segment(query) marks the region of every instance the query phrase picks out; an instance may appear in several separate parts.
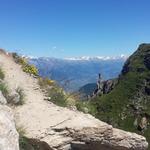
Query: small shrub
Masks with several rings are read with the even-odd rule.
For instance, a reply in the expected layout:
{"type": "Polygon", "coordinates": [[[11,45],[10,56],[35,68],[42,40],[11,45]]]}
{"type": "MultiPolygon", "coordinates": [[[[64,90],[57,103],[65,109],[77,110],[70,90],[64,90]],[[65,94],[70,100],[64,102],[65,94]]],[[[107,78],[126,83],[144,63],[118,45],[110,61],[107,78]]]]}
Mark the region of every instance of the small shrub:
{"type": "Polygon", "coordinates": [[[22,67],[24,72],[37,76],[38,76],[38,69],[33,65],[25,64],[27,65],[25,65],[22,67]]]}
{"type": "Polygon", "coordinates": [[[22,126],[18,126],[16,127],[18,134],[19,132],[19,136],[24,136],[26,132],[26,129],[22,126]]]}
{"type": "Polygon", "coordinates": [[[16,91],[19,95],[20,97],[19,102],[15,105],[23,105],[25,102],[25,96],[23,91],[19,86],[16,90],[16,91]]]}
{"type": "Polygon", "coordinates": [[[42,89],[45,89],[43,90],[47,93],[46,94],[49,98],[46,99],[49,101],[50,101],[59,106],[66,107],[67,105],[67,98],[66,94],[65,94],[63,89],[58,86],[55,81],[48,78],[44,78],[40,77],[38,81],[39,84],[42,89]]]}
{"type": "Polygon", "coordinates": [[[79,101],[77,103],[76,101],[76,106],[77,110],[81,111],[85,113],[88,113],[88,109],[85,102],[79,101]]]}
{"type": "MultiPolygon", "coordinates": [[[[16,128],[18,133],[19,133],[19,149],[22,150],[27,150],[26,147],[26,146],[28,143],[26,138],[25,135],[26,132],[24,127],[20,126],[16,128]]],[[[29,148],[29,150],[33,150],[31,149],[29,148]]]]}
{"type": "Polygon", "coordinates": [[[20,56],[16,53],[12,53],[13,59],[14,57],[15,62],[21,65],[26,65],[27,64],[27,60],[23,57],[20,56]]]}
{"type": "Polygon", "coordinates": [[[22,150],[35,150],[33,149],[31,148],[33,147],[29,147],[28,144],[28,139],[24,136],[20,136],[19,134],[19,149],[22,150]]]}
{"type": "Polygon", "coordinates": [[[87,101],[77,100],[76,103],[76,105],[75,105],[77,109],[78,110],[83,112],[86,113],[92,114],[94,117],[97,113],[96,107],[90,102],[92,101],[87,101]]]}
{"type": "Polygon", "coordinates": [[[67,99],[64,93],[63,89],[62,89],[58,87],[55,87],[51,88],[48,92],[48,96],[51,97],[50,101],[59,106],[66,107],[67,105],[67,99]]]}
{"type": "Polygon", "coordinates": [[[0,90],[6,99],[8,98],[8,92],[9,94],[8,89],[8,88],[5,84],[0,82],[0,90]]]}
{"type": "Polygon", "coordinates": [[[5,76],[1,68],[0,69],[0,79],[3,80],[5,76]]]}
{"type": "Polygon", "coordinates": [[[23,71],[30,74],[31,75],[39,76],[38,75],[38,69],[33,65],[28,64],[27,59],[18,55],[17,53],[13,53],[12,55],[16,63],[20,64],[22,67],[23,71]]]}
{"type": "Polygon", "coordinates": [[[54,80],[50,80],[49,78],[42,78],[40,77],[38,81],[40,86],[43,88],[47,88],[47,86],[54,86],[55,82],[54,80]]]}

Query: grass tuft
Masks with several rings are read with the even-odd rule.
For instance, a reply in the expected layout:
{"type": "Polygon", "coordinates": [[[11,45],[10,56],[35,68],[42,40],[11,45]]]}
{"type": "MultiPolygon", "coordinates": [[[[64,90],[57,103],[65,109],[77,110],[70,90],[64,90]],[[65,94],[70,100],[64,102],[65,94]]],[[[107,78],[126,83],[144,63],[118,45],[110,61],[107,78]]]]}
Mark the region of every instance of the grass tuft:
{"type": "Polygon", "coordinates": [[[16,90],[16,91],[19,95],[19,99],[20,98],[18,103],[15,105],[23,105],[25,102],[25,95],[22,88],[18,87],[16,90]]]}
{"type": "Polygon", "coordinates": [[[5,76],[4,73],[0,67],[0,79],[3,80],[4,80],[5,76]]]}

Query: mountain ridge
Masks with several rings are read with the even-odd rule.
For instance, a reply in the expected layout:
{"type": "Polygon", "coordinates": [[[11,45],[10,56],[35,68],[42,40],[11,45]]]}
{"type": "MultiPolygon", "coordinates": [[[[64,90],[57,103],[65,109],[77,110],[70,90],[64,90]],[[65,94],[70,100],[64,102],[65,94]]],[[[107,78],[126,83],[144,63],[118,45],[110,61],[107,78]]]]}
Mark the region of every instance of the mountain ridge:
{"type": "Polygon", "coordinates": [[[135,132],[144,135],[147,139],[150,144],[150,128],[149,124],[150,120],[150,44],[141,44],[138,48],[127,60],[124,65],[120,75],[119,74],[118,82],[110,93],[101,95],[95,98],[92,103],[94,104],[97,109],[97,113],[96,116],[104,121],[113,125],[117,127],[125,130],[135,132]]]}
{"type": "Polygon", "coordinates": [[[20,53],[20,56],[30,59],[48,59],[46,60],[51,59],[66,60],[75,61],[80,60],[78,61],[84,60],[82,61],[95,60],[109,60],[122,59],[126,59],[129,57],[127,55],[123,54],[116,56],[86,56],[72,57],[67,57],[61,58],[46,56],[41,56],[37,57],[33,56],[21,55],[20,53]]]}

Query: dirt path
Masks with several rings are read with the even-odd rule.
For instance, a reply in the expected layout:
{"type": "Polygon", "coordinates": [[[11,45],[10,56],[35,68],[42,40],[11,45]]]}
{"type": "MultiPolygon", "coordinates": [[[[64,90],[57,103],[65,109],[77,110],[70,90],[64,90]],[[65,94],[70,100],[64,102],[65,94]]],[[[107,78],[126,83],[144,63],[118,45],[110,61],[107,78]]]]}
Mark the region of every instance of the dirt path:
{"type": "Polygon", "coordinates": [[[38,138],[43,140],[47,142],[51,145],[53,146],[58,145],[66,141],[72,140],[69,138],[71,137],[61,137],[63,136],[58,134],[52,133],[55,131],[51,130],[55,127],[59,127],[60,126],[65,128],[66,127],[76,128],[85,127],[96,127],[100,125],[102,126],[107,124],[100,121],[99,121],[90,115],[85,114],[75,111],[70,110],[66,108],[59,107],[49,102],[44,100],[44,95],[40,89],[36,79],[30,76],[23,72],[20,66],[21,65],[16,64],[10,56],[4,54],[0,54],[0,64],[2,67],[5,73],[5,79],[8,85],[9,89],[14,90],[18,87],[20,87],[23,89],[25,96],[25,103],[24,105],[15,107],[14,112],[17,126],[24,127],[26,132],[26,136],[33,138],[38,138]],[[47,136],[50,135],[52,136],[47,136]]]}

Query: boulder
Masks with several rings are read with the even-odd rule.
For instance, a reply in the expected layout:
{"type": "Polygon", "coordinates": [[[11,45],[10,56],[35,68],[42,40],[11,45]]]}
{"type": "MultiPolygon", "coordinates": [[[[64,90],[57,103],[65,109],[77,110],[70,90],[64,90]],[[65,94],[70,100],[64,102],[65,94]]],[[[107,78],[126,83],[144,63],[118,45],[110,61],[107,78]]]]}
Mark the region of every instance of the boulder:
{"type": "Polygon", "coordinates": [[[68,128],[58,127],[53,128],[53,132],[49,133],[46,138],[47,138],[47,142],[51,141],[50,145],[53,147],[53,150],[146,150],[148,146],[148,144],[143,136],[138,135],[134,133],[126,132],[122,130],[116,129],[109,125],[105,124],[102,125],[104,126],[94,127],[72,128],[68,128]],[[52,140],[54,137],[55,141],[51,140],[52,137],[52,140]]]}
{"type": "Polygon", "coordinates": [[[19,141],[18,143],[19,136],[16,130],[14,120],[13,114],[10,108],[6,106],[2,105],[0,105],[0,150],[19,150],[19,141]]]}
{"type": "Polygon", "coordinates": [[[93,93],[93,97],[92,95],[93,98],[98,95],[101,96],[104,94],[108,94],[109,93],[114,89],[118,82],[118,79],[111,79],[104,81],[100,80],[102,79],[100,78],[97,83],[97,87],[95,91],[93,93]]]}
{"type": "Polygon", "coordinates": [[[73,117],[75,118],[70,118],[52,127],[52,126],[48,129],[47,129],[45,133],[40,136],[39,139],[46,142],[47,143],[51,146],[53,150],[145,150],[148,148],[148,144],[146,140],[143,136],[128,132],[118,129],[114,128],[106,123],[102,122],[87,114],[83,115],[79,114],[73,117]]]}
{"type": "Polygon", "coordinates": [[[147,143],[145,142],[141,143],[141,141],[144,141],[144,138],[132,133],[127,132],[117,129],[113,129],[110,127],[106,128],[104,128],[99,130],[96,128],[85,128],[82,130],[78,130],[80,131],[73,132],[73,136],[75,139],[76,140],[72,142],[71,147],[72,145],[72,150],[111,150],[131,150],[129,149],[136,150],[144,150],[147,145],[147,143]]]}
{"type": "Polygon", "coordinates": [[[11,91],[9,95],[9,103],[17,104],[20,100],[20,95],[15,91],[11,91]]]}

